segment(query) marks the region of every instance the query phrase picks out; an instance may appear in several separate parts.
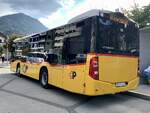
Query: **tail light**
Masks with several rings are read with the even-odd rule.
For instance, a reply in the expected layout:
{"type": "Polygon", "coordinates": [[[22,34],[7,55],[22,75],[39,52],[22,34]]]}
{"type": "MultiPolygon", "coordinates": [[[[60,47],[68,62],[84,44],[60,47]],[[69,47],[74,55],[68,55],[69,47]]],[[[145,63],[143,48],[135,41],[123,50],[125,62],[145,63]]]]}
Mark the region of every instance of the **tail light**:
{"type": "Polygon", "coordinates": [[[95,57],[91,58],[90,62],[90,66],[89,73],[90,77],[91,77],[96,80],[100,79],[99,78],[99,68],[98,57],[95,57]]]}

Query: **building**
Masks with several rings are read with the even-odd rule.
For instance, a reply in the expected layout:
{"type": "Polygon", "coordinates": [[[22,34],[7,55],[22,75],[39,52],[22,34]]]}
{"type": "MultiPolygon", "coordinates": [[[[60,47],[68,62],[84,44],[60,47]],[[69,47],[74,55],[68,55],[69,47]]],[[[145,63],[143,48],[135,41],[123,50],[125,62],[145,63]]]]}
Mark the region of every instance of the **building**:
{"type": "Polygon", "coordinates": [[[32,52],[43,52],[45,49],[45,42],[46,36],[46,32],[41,33],[37,34],[36,34],[29,37],[30,48],[32,52]]]}
{"type": "Polygon", "coordinates": [[[21,56],[23,54],[24,50],[31,48],[30,47],[30,45],[29,40],[30,36],[26,36],[24,37],[15,39],[14,41],[15,45],[14,44],[15,48],[15,55],[17,56],[21,56]]]}
{"type": "Polygon", "coordinates": [[[147,27],[140,29],[140,72],[142,73],[144,70],[145,69],[149,66],[150,66],[150,26],[148,27],[147,27]]]}
{"type": "Polygon", "coordinates": [[[18,38],[14,40],[15,46],[15,51],[16,55],[21,56],[19,55],[24,55],[29,52],[44,52],[45,50],[45,45],[46,41],[45,40],[47,36],[47,32],[41,32],[43,33],[35,34],[34,34],[20,38],[18,38]]]}
{"type": "Polygon", "coordinates": [[[36,51],[40,52],[44,52],[45,48],[45,44],[46,32],[42,32],[44,33],[37,34],[30,36],[30,41],[29,39],[30,43],[30,47],[32,52],[36,52],[34,51],[38,52],[36,51]]]}
{"type": "Polygon", "coordinates": [[[53,42],[55,34],[55,32],[54,31],[56,30],[50,30],[48,31],[47,32],[47,36],[45,38],[45,51],[47,51],[47,52],[51,50],[53,46],[53,42]]]}

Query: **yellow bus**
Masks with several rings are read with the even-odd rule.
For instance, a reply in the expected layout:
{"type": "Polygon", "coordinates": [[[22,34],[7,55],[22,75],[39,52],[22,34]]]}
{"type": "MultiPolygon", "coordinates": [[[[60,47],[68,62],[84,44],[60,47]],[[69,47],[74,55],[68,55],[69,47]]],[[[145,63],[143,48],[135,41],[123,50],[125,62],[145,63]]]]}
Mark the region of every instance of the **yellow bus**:
{"type": "MultiPolygon", "coordinates": [[[[85,95],[94,96],[96,95],[113,94],[130,90],[136,89],[139,83],[138,68],[139,44],[139,30],[137,24],[122,14],[117,12],[99,11],[97,15],[88,16],[90,17],[85,16],[85,18],[76,18],[66,25],[55,28],[48,31],[45,39],[51,38],[52,43],[44,46],[49,46],[49,53],[37,52],[31,52],[26,55],[19,58],[11,61],[11,70],[17,73],[18,76],[24,75],[39,80],[42,86],[42,87],[46,88],[51,85],[64,89],[68,91],[85,95]]],[[[47,42],[44,43],[47,44],[47,42]]]]}

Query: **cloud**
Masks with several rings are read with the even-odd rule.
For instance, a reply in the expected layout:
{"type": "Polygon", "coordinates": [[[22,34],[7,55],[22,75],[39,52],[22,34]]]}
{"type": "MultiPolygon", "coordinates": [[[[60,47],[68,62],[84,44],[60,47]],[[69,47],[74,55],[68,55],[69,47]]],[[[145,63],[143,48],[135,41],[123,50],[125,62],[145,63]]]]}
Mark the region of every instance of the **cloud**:
{"type": "Polygon", "coordinates": [[[50,28],[53,28],[67,23],[67,21],[76,16],[89,10],[94,9],[100,9],[116,11],[114,10],[118,8],[123,8],[127,9],[131,8],[132,5],[133,7],[134,1],[140,5],[141,6],[145,5],[149,3],[149,0],[130,0],[130,2],[126,0],[0,0],[0,16],[13,13],[19,12],[27,14],[33,17],[38,19],[46,26],[50,28]]]}
{"type": "Polygon", "coordinates": [[[39,18],[39,21],[47,27],[51,29],[52,28],[54,28],[62,25],[66,23],[67,23],[68,19],[68,16],[65,16],[65,14],[62,14],[61,10],[59,10],[53,13],[49,16],[48,15],[45,19],[45,17],[39,18]]]}
{"type": "Polygon", "coordinates": [[[69,19],[72,18],[72,14],[69,18],[68,12],[73,11],[70,9],[74,9],[77,5],[78,4],[77,0],[60,0],[60,3],[62,7],[58,10],[55,12],[54,12],[50,15],[46,17],[43,17],[39,18],[39,21],[45,25],[46,27],[50,28],[54,28],[62,25],[68,22],[69,19]]]}
{"type": "Polygon", "coordinates": [[[74,0],[60,0],[60,4],[61,4],[63,9],[66,10],[70,9],[70,8],[74,7],[74,5],[78,2],[74,0]]]}
{"type": "Polygon", "coordinates": [[[16,12],[14,10],[10,8],[9,4],[4,3],[0,3],[0,16],[2,16],[14,13],[16,12]]]}
{"type": "Polygon", "coordinates": [[[40,23],[42,23],[49,28],[53,28],[67,23],[70,19],[80,14],[92,9],[101,9],[115,11],[115,9],[121,8],[130,9],[134,4],[134,2],[138,3],[140,6],[147,5],[149,2],[150,4],[149,0],[131,0],[130,2],[126,0],[95,0],[80,0],[80,2],[78,3],[75,2],[78,0],[61,0],[60,2],[62,6],[58,11],[54,12],[50,15],[46,17],[42,17],[38,19],[42,22],[40,23]]]}
{"type": "Polygon", "coordinates": [[[8,4],[11,9],[17,12],[22,12],[28,14],[32,16],[34,16],[38,18],[39,17],[43,17],[47,15],[50,15],[51,13],[56,11],[61,7],[60,0],[0,0],[0,5],[1,3],[8,4]]]}

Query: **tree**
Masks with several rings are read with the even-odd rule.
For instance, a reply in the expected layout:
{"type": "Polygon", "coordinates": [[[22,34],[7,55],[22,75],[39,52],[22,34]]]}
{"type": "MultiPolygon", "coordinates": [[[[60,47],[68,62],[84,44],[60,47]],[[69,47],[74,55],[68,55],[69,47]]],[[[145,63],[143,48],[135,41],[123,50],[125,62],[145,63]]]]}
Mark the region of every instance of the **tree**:
{"type": "Polygon", "coordinates": [[[1,56],[3,52],[3,48],[0,44],[0,56],[1,56]]]}
{"type": "Polygon", "coordinates": [[[140,8],[138,5],[139,4],[135,4],[131,10],[127,11],[127,16],[132,19],[139,24],[139,27],[142,28],[147,26],[150,25],[150,4],[146,6],[144,6],[140,8]]]}
{"type": "Polygon", "coordinates": [[[14,56],[14,52],[15,48],[13,45],[14,45],[14,40],[18,38],[21,38],[23,36],[16,34],[14,34],[10,36],[6,39],[6,42],[5,40],[6,44],[4,46],[5,49],[9,48],[8,49],[8,51],[11,52],[11,56],[13,57],[14,56]]]}

